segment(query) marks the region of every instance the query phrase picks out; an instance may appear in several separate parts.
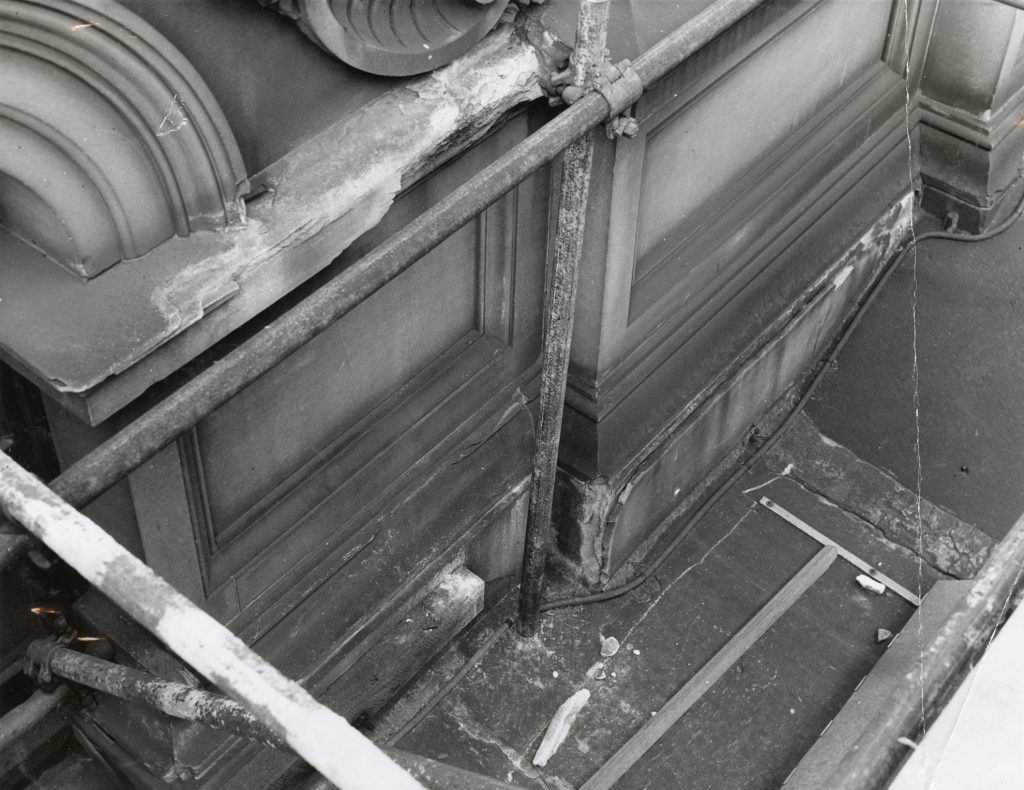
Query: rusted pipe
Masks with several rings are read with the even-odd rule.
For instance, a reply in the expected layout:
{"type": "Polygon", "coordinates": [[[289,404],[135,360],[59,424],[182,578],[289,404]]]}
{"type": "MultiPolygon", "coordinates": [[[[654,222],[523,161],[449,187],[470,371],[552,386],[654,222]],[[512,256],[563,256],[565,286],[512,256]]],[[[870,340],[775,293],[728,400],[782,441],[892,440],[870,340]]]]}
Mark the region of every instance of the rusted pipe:
{"type": "Polygon", "coordinates": [[[0,753],[4,752],[15,743],[18,739],[32,730],[44,719],[63,704],[70,690],[65,686],[61,686],[51,692],[35,691],[29,698],[6,713],[0,719],[0,753]]]}
{"type": "Polygon", "coordinates": [[[141,625],[214,684],[245,704],[267,728],[331,781],[346,790],[375,790],[381,786],[401,790],[418,790],[423,787],[342,718],[315,700],[302,686],[284,676],[210,615],[204,612],[106,533],[103,529],[55,495],[48,487],[4,454],[0,453],[0,505],[7,516],[25,527],[141,625]]]}
{"type": "Polygon", "coordinates": [[[244,706],[225,696],[196,689],[182,683],[168,681],[145,672],[66,648],[51,640],[32,641],[27,652],[30,665],[43,679],[55,676],[122,699],[145,704],[173,717],[200,722],[215,728],[230,730],[248,739],[278,748],[283,745],[283,741],[275,735],[244,706]]]}
{"type": "Polygon", "coordinates": [[[934,722],[946,702],[987,647],[996,629],[1010,612],[1011,603],[1021,591],[1024,580],[1024,514],[993,551],[977,576],[974,585],[921,654],[920,661],[906,676],[887,706],[868,723],[863,732],[836,767],[830,779],[822,786],[839,790],[865,790],[887,786],[895,770],[909,754],[906,739],[916,742],[927,727],[934,722]]]}
{"type": "MultiPolygon", "coordinates": [[[[147,705],[175,718],[198,722],[214,728],[229,730],[247,739],[279,749],[290,750],[289,745],[278,737],[244,706],[223,695],[195,689],[182,683],[168,681],[144,672],[69,649],[51,640],[37,640],[28,646],[28,659],[33,669],[40,677],[57,677],[118,698],[147,705]]],[[[512,785],[400,750],[383,749],[394,761],[428,788],[444,788],[448,790],[514,790],[512,785]]],[[[67,696],[68,687],[62,684],[51,694],[37,692],[32,699],[42,698],[47,712],[67,696]]],[[[335,787],[329,781],[319,776],[302,789],[335,787]]],[[[4,718],[0,723],[0,749],[7,741],[4,737],[9,729],[4,718]]]]}
{"type": "MultiPolygon", "coordinates": [[[[563,159],[553,269],[548,282],[545,304],[539,412],[520,592],[517,629],[522,636],[532,636],[536,630],[543,585],[565,392],[576,299],[579,264],[582,250],[592,162],[593,144],[589,129],[565,149],[563,159]]],[[[572,85],[581,89],[594,85],[596,67],[603,62],[608,22],[609,0],[580,0],[572,85]]]]}

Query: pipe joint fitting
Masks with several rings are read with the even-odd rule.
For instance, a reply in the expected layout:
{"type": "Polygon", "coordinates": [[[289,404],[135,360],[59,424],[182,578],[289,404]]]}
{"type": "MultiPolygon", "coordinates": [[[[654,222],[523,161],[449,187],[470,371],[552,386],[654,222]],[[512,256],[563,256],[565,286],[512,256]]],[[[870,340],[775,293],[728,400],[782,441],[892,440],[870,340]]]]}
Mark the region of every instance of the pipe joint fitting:
{"type": "Polygon", "coordinates": [[[609,105],[609,117],[613,118],[620,115],[635,103],[642,96],[644,89],[643,82],[628,59],[624,59],[617,64],[606,64],[602,74],[595,82],[595,88],[609,105]]]}
{"type": "Polygon", "coordinates": [[[640,98],[644,90],[643,82],[633,68],[629,60],[624,60],[617,64],[606,64],[602,76],[595,83],[595,89],[604,99],[609,107],[609,118],[605,125],[606,134],[610,140],[623,137],[634,138],[640,130],[639,124],[627,111],[640,98]]]}
{"type": "Polygon", "coordinates": [[[48,691],[60,683],[54,676],[51,667],[53,657],[56,651],[65,647],[70,640],[68,638],[54,637],[45,639],[37,639],[30,643],[26,651],[24,672],[31,677],[43,691],[48,691]]]}

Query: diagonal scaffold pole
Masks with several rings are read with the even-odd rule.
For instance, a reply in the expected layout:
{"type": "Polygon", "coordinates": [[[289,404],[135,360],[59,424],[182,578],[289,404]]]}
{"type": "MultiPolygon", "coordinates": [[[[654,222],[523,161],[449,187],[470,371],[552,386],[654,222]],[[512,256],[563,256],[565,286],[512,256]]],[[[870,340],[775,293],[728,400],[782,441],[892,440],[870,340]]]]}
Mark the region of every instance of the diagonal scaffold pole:
{"type": "MultiPolygon", "coordinates": [[[[593,143],[589,132],[585,132],[568,146],[563,153],[561,182],[553,266],[546,295],[539,411],[520,594],[517,629],[522,636],[532,636],[536,631],[542,593],[551,516],[578,280],[592,165],[593,143]]],[[[594,86],[596,70],[603,64],[609,15],[609,0],[581,0],[573,61],[572,87],[581,90],[594,86]]]]}
{"type": "Polygon", "coordinates": [[[203,611],[95,524],[6,455],[0,452],[0,506],[7,516],[19,523],[206,678],[248,708],[265,727],[342,790],[376,790],[384,787],[399,790],[422,790],[422,785],[341,717],[315,700],[301,685],[283,675],[209,614],[203,611]]]}

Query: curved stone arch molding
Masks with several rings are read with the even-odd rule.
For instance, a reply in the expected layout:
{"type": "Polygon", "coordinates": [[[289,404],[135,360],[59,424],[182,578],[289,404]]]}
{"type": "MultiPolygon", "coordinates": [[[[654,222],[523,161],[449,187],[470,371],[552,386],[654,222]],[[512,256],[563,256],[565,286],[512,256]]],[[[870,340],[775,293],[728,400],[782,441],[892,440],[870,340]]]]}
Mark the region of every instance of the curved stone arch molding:
{"type": "Polygon", "coordinates": [[[375,74],[390,76],[408,76],[426,72],[448,63],[469,51],[496,25],[510,0],[433,0],[427,3],[420,0],[353,0],[342,3],[335,0],[276,0],[278,11],[298,21],[300,27],[308,37],[348,65],[375,74]]]}
{"type": "Polygon", "coordinates": [[[120,261],[139,257],[174,235],[185,236],[199,229],[218,229],[244,220],[245,167],[232,131],[207,85],[179,51],[152,27],[113,0],[0,0],[0,168],[0,224],[79,275],[92,277],[120,261]],[[52,175],[44,178],[16,158],[29,158],[52,175]],[[36,136],[31,153],[24,151],[25,133],[36,136]],[[11,142],[22,140],[22,154],[11,142]]]}

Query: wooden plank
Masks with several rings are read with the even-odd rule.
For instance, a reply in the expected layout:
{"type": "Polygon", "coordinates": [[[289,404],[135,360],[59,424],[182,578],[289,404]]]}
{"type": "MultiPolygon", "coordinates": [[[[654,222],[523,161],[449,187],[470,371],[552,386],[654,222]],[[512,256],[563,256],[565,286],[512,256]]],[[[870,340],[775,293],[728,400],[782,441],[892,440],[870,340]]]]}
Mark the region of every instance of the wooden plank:
{"type": "Polygon", "coordinates": [[[884,574],[859,557],[838,544],[767,497],[762,497],[758,502],[763,506],[823,545],[836,548],[839,556],[859,569],[869,576],[884,584],[895,593],[915,606],[921,606],[921,598],[905,588],[890,577],[884,574]]]}
{"type": "Polygon", "coordinates": [[[831,565],[839,553],[835,546],[825,546],[749,621],[658,711],[657,715],[646,723],[582,786],[580,790],[605,790],[611,787],[699,700],[800,597],[831,565]]]}

